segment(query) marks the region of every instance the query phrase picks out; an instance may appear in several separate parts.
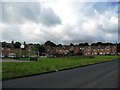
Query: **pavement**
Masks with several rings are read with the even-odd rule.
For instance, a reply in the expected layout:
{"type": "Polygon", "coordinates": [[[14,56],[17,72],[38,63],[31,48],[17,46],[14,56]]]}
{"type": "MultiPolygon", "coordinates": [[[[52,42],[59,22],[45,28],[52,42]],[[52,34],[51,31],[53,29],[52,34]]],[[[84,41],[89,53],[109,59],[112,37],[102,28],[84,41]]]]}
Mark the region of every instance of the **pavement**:
{"type": "Polygon", "coordinates": [[[77,68],[68,70],[55,72],[51,73],[38,75],[34,76],[27,77],[14,79],[10,80],[6,80],[2,82],[2,85],[3,89],[6,88],[118,88],[118,61],[120,61],[120,60],[116,60],[112,61],[93,65],[77,68]]]}
{"type": "Polygon", "coordinates": [[[32,62],[30,61],[24,60],[20,60],[8,59],[3,59],[5,60],[0,60],[0,62],[32,62]]]}

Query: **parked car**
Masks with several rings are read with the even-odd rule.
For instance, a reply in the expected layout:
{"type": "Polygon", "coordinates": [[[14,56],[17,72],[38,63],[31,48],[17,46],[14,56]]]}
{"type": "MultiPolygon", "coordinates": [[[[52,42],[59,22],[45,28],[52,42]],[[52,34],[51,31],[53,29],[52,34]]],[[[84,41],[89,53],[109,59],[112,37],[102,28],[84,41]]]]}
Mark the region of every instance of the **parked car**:
{"type": "Polygon", "coordinates": [[[11,58],[17,57],[16,56],[16,54],[14,53],[9,53],[8,57],[11,58]]]}
{"type": "Polygon", "coordinates": [[[0,56],[0,58],[4,58],[5,57],[3,53],[1,53],[0,56]]]}

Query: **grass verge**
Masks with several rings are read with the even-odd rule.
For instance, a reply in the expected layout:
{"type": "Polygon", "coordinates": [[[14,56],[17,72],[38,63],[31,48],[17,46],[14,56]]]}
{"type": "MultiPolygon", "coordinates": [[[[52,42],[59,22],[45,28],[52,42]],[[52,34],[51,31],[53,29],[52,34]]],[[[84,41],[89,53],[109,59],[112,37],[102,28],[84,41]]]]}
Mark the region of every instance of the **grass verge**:
{"type": "Polygon", "coordinates": [[[40,58],[40,60],[36,62],[18,62],[20,63],[16,62],[2,62],[2,76],[3,80],[8,79],[20,77],[33,75],[38,74],[44,73],[47,72],[51,72],[53,71],[66,69],[82,66],[93,64],[100,63],[100,62],[104,62],[114,60],[118,58],[118,56],[97,56],[93,58],[87,57],[82,57],[76,56],[74,57],[70,57],[54,58],[40,58]]]}

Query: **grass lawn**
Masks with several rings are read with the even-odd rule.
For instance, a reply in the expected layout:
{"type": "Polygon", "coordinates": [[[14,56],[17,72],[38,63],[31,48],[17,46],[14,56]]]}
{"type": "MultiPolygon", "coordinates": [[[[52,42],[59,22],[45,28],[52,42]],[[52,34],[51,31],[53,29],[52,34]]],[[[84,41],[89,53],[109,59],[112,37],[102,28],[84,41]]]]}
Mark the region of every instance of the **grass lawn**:
{"type": "Polygon", "coordinates": [[[74,57],[70,57],[54,58],[40,58],[40,60],[39,61],[31,62],[18,62],[20,63],[16,62],[2,62],[2,78],[4,79],[8,79],[17,77],[26,76],[37,74],[43,73],[46,72],[55,71],[56,69],[59,70],[71,68],[76,67],[92,64],[102,62],[110,61],[118,58],[118,56],[95,56],[95,58],[84,57],[76,56],[72,56],[74,57]]]}

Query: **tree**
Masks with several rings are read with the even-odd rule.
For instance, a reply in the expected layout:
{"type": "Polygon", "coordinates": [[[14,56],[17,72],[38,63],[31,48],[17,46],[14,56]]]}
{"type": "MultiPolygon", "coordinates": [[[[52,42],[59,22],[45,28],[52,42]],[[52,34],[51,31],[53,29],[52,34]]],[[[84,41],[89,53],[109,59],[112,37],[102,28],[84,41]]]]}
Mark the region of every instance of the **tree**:
{"type": "Polygon", "coordinates": [[[52,47],[56,47],[57,45],[54,43],[50,41],[46,41],[45,44],[46,45],[48,45],[52,47]]]}
{"type": "Polygon", "coordinates": [[[96,43],[92,43],[91,46],[96,46],[96,43]]]}
{"type": "Polygon", "coordinates": [[[89,44],[87,43],[79,43],[79,46],[89,46],[89,44]]]}
{"type": "Polygon", "coordinates": [[[59,44],[56,46],[61,47],[62,47],[62,44],[59,44]]]}
{"type": "Polygon", "coordinates": [[[27,45],[25,41],[24,42],[23,44],[25,48],[24,49],[28,48],[27,47],[27,45]]]}
{"type": "Polygon", "coordinates": [[[11,44],[14,45],[14,41],[12,41],[11,44]]]}
{"type": "Polygon", "coordinates": [[[83,43],[79,43],[79,46],[84,46],[84,44],[83,43]]]}
{"type": "Polygon", "coordinates": [[[45,47],[42,45],[37,44],[35,47],[37,52],[39,52],[39,55],[43,55],[41,54],[45,52],[45,47]]]}
{"type": "Polygon", "coordinates": [[[7,48],[12,48],[13,47],[11,43],[2,42],[2,47],[7,48]]]}
{"type": "Polygon", "coordinates": [[[97,42],[96,45],[99,46],[100,44],[100,46],[104,44],[101,42],[97,42]]]}
{"type": "Polygon", "coordinates": [[[19,42],[15,42],[14,47],[17,49],[19,49],[21,45],[21,43],[19,42]]]}
{"type": "Polygon", "coordinates": [[[117,54],[120,53],[120,43],[118,43],[117,46],[117,54]]]}
{"type": "Polygon", "coordinates": [[[84,46],[89,46],[89,44],[88,43],[84,43],[84,46]]]}
{"type": "Polygon", "coordinates": [[[74,46],[74,44],[72,43],[70,43],[70,46],[74,46]]]}
{"type": "Polygon", "coordinates": [[[6,47],[6,42],[2,42],[2,47],[6,47]]]}

